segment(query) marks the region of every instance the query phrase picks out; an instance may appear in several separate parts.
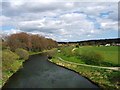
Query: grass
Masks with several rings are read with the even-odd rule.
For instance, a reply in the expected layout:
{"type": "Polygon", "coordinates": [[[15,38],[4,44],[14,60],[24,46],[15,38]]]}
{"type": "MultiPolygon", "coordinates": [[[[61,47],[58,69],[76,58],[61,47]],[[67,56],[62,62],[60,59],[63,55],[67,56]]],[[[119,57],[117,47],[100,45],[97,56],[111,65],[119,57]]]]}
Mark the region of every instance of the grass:
{"type": "MultiPolygon", "coordinates": [[[[2,79],[0,78],[0,85],[3,86],[5,83],[9,78],[10,77],[19,69],[23,66],[23,63],[25,60],[24,59],[19,59],[19,60],[17,58],[14,59],[14,55],[11,56],[11,53],[13,54],[17,54],[15,52],[12,52],[7,50],[4,50],[2,52],[6,52],[7,54],[5,54],[5,59],[8,60],[7,62],[10,62],[10,63],[7,63],[8,67],[2,66],[6,68],[4,70],[2,70],[2,79]],[[11,70],[9,70],[9,69],[12,64],[11,70]],[[10,60],[12,60],[13,61],[13,63],[11,64],[11,61],[10,60]],[[7,56],[10,55],[11,56],[11,58],[7,56]],[[12,59],[13,59],[13,60],[12,59]],[[14,61],[13,61],[14,60],[14,61]]],[[[46,52],[51,52],[57,49],[56,48],[54,48],[50,50],[45,50],[41,52],[29,52],[29,55],[35,55],[35,54],[46,53],[46,52]]],[[[3,62],[6,63],[6,62],[3,62]]],[[[1,57],[0,57],[1,58],[1,57]]],[[[1,65],[1,64],[0,64],[1,65]]],[[[3,69],[3,68],[2,69],[3,69]]]]}
{"type": "Polygon", "coordinates": [[[39,54],[43,52],[35,52],[29,51],[29,55],[39,54]]]}
{"type": "Polygon", "coordinates": [[[119,48],[118,50],[119,47],[117,46],[104,47],[106,46],[97,47],[93,46],[94,47],[90,46],[85,47],[87,46],[83,47],[81,47],[77,50],[81,51],[84,50],[90,50],[95,51],[99,53],[103,56],[104,59],[102,59],[106,62],[112,63],[115,64],[119,64],[118,61],[118,52],[119,48]]]}
{"type": "Polygon", "coordinates": [[[24,61],[22,58],[21,60],[14,62],[12,65],[13,68],[12,68],[14,71],[7,70],[3,70],[2,73],[2,78],[1,82],[2,82],[0,85],[4,85],[5,83],[9,78],[10,77],[20,68],[21,68],[24,61]]]}
{"type": "Polygon", "coordinates": [[[90,67],[78,65],[74,65],[57,59],[59,58],[57,57],[60,57],[65,60],[71,62],[73,62],[81,64],[85,64],[84,60],[81,60],[83,59],[79,57],[81,52],[85,51],[87,51],[83,53],[86,54],[88,54],[89,57],[89,54],[94,56],[95,55],[99,55],[103,57],[102,63],[103,62],[107,62],[103,64],[109,65],[107,64],[110,63],[115,66],[116,66],[120,65],[118,62],[118,46],[113,46],[107,47],[103,46],[99,47],[93,46],[82,46],[76,49],[74,50],[76,51],[72,51],[74,47],[70,46],[67,47],[65,47],[59,48],[61,52],[59,52],[54,56],[52,60],[49,61],[56,63],[57,64],[73,70],[77,72],[81,75],[88,78],[89,79],[97,84],[101,87],[106,90],[119,90],[120,88],[119,75],[120,77],[120,71],[109,70],[100,68],[90,67]],[[97,52],[94,54],[86,53],[89,51],[97,52]]]}
{"type": "Polygon", "coordinates": [[[33,55],[43,53],[48,52],[54,50],[56,50],[56,48],[52,48],[54,49],[46,50],[45,50],[38,52],[29,51],[29,55],[33,55]]]}
{"type": "Polygon", "coordinates": [[[82,61],[82,60],[75,56],[67,57],[61,54],[58,54],[58,56],[59,56],[63,59],[67,61],[78,63],[83,64],[84,64],[86,63],[82,61]]]}
{"type": "Polygon", "coordinates": [[[117,79],[119,79],[120,71],[116,71],[104,69],[97,68],[91,67],[82,66],[78,65],[69,64],[63,61],[59,60],[58,59],[54,57],[51,61],[50,59],[50,61],[62,66],[63,66],[70,69],[75,71],[79,73],[81,75],[87,78],[92,81],[105,90],[119,90],[120,88],[119,84],[120,84],[119,80],[117,79]]]}
{"type": "Polygon", "coordinates": [[[63,59],[71,62],[80,63],[84,64],[84,63],[80,58],[76,56],[72,53],[72,49],[75,47],[72,46],[68,46],[70,47],[64,47],[60,48],[61,52],[56,54],[56,57],[61,57],[63,59]]]}
{"type": "MultiPolygon", "coordinates": [[[[101,57],[101,60],[98,61],[102,61],[101,67],[102,66],[120,66],[120,64],[118,62],[118,46],[113,46],[107,47],[103,46],[99,47],[91,46],[82,46],[76,49],[74,50],[76,51],[72,51],[74,47],[69,46],[67,47],[63,47],[59,50],[61,50],[61,52],[56,54],[57,57],[60,57],[64,59],[65,60],[77,63],[84,64],[90,63],[90,60],[88,63],[86,59],[86,63],[84,59],[83,61],[84,58],[80,58],[80,53],[84,52],[85,57],[88,53],[88,59],[90,56],[90,54],[93,58],[93,55],[95,59],[96,57],[96,60],[101,57]],[[94,51],[94,54],[93,53],[94,51]],[[98,56],[95,56],[96,55],[98,56]]],[[[94,64],[97,62],[93,63],[93,65],[97,65],[99,64],[94,64]]]]}

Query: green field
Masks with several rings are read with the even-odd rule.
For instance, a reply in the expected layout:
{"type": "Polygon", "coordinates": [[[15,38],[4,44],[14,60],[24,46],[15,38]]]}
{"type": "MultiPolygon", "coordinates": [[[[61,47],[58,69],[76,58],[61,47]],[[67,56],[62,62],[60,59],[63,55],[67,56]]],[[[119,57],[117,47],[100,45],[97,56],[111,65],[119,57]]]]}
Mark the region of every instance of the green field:
{"type": "Polygon", "coordinates": [[[86,51],[89,50],[94,51],[100,53],[103,57],[104,59],[103,60],[107,62],[109,62],[115,64],[119,64],[118,61],[118,49],[119,51],[118,46],[113,46],[107,47],[103,46],[99,47],[87,46],[85,47],[81,47],[80,46],[79,51],[86,50],[86,51]]]}
{"type": "Polygon", "coordinates": [[[88,57],[87,62],[91,62],[93,60],[89,59],[90,58],[91,58],[91,57],[97,61],[93,63],[92,62],[91,67],[93,64],[93,66],[95,65],[99,66],[99,65],[95,64],[100,60],[95,57],[101,57],[102,55],[102,60],[100,59],[102,62],[102,64],[100,66],[109,66],[107,67],[111,66],[109,67],[116,66],[120,66],[120,64],[118,62],[118,57],[119,55],[118,50],[118,46],[111,46],[107,47],[103,46],[99,47],[95,46],[82,46],[78,48],[77,48],[74,46],[67,46],[58,48],[59,50],[59,51],[50,61],[75,71],[79,73],[81,75],[88,78],[89,79],[100,86],[104,90],[119,90],[120,88],[120,84],[119,79],[120,71],[110,70],[101,68],[89,67],[88,67],[82,64],[88,64],[83,60],[82,60],[81,56],[88,55],[89,58],[88,57]],[[79,64],[70,63],[73,62],[77,63],[79,64]],[[60,60],[60,58],[61,58],[64,60],[60,60]],[[65,61],[69,61],[69,63],[67,62],[65,61]],[[84,55],[83,53],[84,51],[84,55]],[[57,57],[61,57],[59,58],[57,57]],[[83,65],[80,65],[81,64],[83,65]]]}
{"type": "Polygon", "coordinates": [[[98,54],[102,57],[102,62],[104,62],[107,64],[103,66],[107,66],[109,62],[109,64],[113,64],[108,66],[113,66],[111,65],[115,66],[119,66],[118,59],[119,54],[118,56],[119,52],[118,54],[118,49],[119,51],[118,46],[108,46],[110,47],[103,46],[99,47],[95,46],[82,46],[78,48],[76,48],[73,52],[72,50],[76,47],[69,46],[67,47],[63,47],[59,50],[61,50],[61,52],[57,54],[57,57],[60,57],[64,59],[65,60],[78,63],[85,64],[85,62],[81,59],[79,54],[84,51],[85,54],[87,54],[87,52],[92,52],[90,53],[91,55],[93,51],[94,52],[98,54]]]}

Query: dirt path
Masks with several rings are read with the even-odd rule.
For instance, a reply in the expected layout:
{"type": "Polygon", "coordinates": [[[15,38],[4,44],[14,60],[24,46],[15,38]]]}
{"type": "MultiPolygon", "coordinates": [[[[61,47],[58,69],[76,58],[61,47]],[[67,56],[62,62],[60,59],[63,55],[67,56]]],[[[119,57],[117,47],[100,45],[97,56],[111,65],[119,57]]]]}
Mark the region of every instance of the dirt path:
{"type": "Polygon", "coordinates": [[[96,66],[92,65],[80,64],[76,63],[63,60],[61,57],[58,57],[58,59],[67,63],[73,64],[76,65],[84,66],[91,67],[100,68],[113,70],[120,71],[120,67],[108,67],[96,66]]]}

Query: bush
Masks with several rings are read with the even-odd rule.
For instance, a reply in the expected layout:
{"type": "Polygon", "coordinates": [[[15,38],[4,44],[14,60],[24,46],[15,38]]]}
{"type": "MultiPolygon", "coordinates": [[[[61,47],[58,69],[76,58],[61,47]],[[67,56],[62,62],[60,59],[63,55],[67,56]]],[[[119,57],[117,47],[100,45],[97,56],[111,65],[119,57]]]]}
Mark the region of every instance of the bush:
{"type": "Polygon", "coordinates": [[[76,48],[79,48],[79,45],[76,45],[76,48]]]}
{"type": "Polygon", "coordinates": [[[100,65],[102,64],[103,60],[103,58],[101,54],[94,51],[84,50],[80,53],[80,58],[87,64],[100,65]]]}
{"type": "Polygon", "coordinates": [[[19,56],[11,51],[9,50],[3,50],[2,55],[2,63],[3,71],[8,71],[6,70],[11,71],[16,71],[17,69],[18,68],[14,68],[13,64],[19,59],[19,56]]]}
{"type": "Polygon", "coordinates": [[[70,46],[72,47],[65,47],[64,49],[64,47],[60,49],[62,54],[65,56],[70,57],[70,56],[74,56],[74,52],[72,52],[72,51],[74,47],[70,46]]]}
{"type": "Polygon", "coordinates": [[[79,49],[77,49],[74,51],[74,55],[79,57],[81,53],[80,53],[79,49]]]}
{"type": "Polygon", "coordinates": [[[56,56],[57,52],[57,49],[52,49],[54,50],[50,50],[45,53],[48,57],[50,59],[55,56],[56,56]]]}
{"type": "Polygon", "coordinates": [[[19,48],[15,50],[16,54],[18,54],[21,60],[22,59],[27,60],[29,58],[29,54],[28,51],[21,48],[19,48]]]}

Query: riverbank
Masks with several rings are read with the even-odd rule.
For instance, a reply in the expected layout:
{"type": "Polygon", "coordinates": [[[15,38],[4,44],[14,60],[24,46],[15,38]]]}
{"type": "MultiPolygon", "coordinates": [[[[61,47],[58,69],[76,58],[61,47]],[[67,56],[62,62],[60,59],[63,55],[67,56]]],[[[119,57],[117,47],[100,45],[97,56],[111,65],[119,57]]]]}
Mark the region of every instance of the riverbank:
{"type": "MultiPolygon", "coordinates": [[[[15,61],[16,62],[12,64],[13,67],[11,68],[15,70],[14,71],[8,70],[10,71],[6,70],[2,70],[2,77],[0,81],[0,89],[10,77],[20,69],[23,67],[23,63],[27,60],[23,59],[19,59],[18,61],[18,59],[15,61]]],[[[56,50],[56,48],[54,48],[50,50],[44,50],[40,52],[29,52],[29,57],[33,55],[44,53],[56,50]]],[[[11,52],[10,51],[10,53],[11,53],[11,52]]],[[[12,54],[13,54],[13,53],[12,52],[12,54]]],[[[7,56],[6,55],[6,57],[7,57],[7,56]]],[[[14,59],[15,59],[15,58],[14,57],[14,59]]]]}
{"type": "Polygon", "coordinates": [[[100,66],[90,65],[77,63],[72,62],[65,60],[64,60],[60,57],[58,57],[58,59],[64,62],[76,65],[85,66],[90,67],[101,68],[111,70],[120,71],[120,67],[106,67],[100,66]]]}
{"type": "Polygon", "coordinates": [[[89,88],[94,89],[100,89],[97,85],[88,80],[80,75],[74,71],[67,69],[58,65],[52,63],[48,61],[48,57],[46,56],[46,52],[45,54],[39,54],[31,56],[30,56],[29,60],[26,61],[23,65],[24,68],[23,68],[19,70],[13,75],[10,78],[5,84],[2,88],[2,89],[11,88],[69,88],[81,88],[85,89],[89,88]]]}
{"type": "Polygon", "coordinates": [[[110,70],[109,70],[102,68],[89,67],[85,66],[76,65],[65,62],[57,59],[58,58],[54,58],[50,60],[52,62],[56,64],[67,68],[73,70],[77,72],[84,77],[88,78],[88,79],[97,84],[101,87],[106,90],[106,89],[109,90],[118,90],[120,89],[119,84],[119,80],[118,80],[120,72],[120,71],[110,70]]]}

